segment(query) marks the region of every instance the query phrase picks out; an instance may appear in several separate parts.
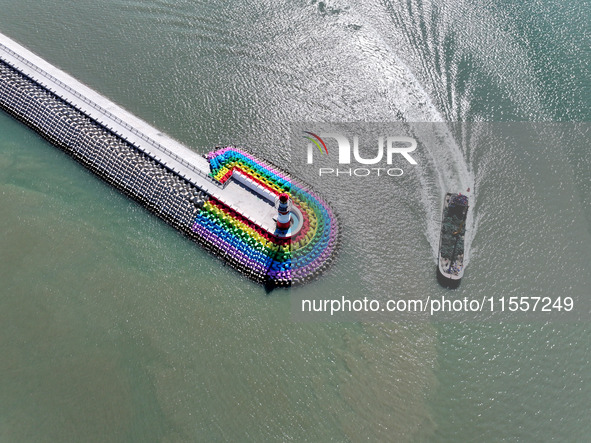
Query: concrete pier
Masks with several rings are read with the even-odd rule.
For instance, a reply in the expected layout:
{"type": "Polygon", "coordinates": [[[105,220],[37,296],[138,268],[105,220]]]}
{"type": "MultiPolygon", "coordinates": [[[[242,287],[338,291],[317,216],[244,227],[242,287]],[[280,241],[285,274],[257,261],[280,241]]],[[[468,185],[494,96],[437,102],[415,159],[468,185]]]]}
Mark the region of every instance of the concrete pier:
{"type": "Polygon", "coordinates": [[[262,189],[248,187],[243,180],[233,178],[223,186],[209,177],[209,163],[205,158],[173,139],[169,137],[100,94],[4,35],[0,34],[0,60],[29,78],[96,122],[201,190],[240,212],[246,217],[266,231],[271,233],[275,232],[275,222],[273,218],[276,212],[271,199],[262,189]]]}
{"type": "Polygon", "coordinates": [[[0,108],[25,124],[87,168],[249,278],[271,287],[301,284],[316,278],[329,267],[335,257],[341,231],[336,217],[329,205],[315,192],[280,169],[236,147],[220,147],[203,157],[169,137],[0,33],[0,108]],[[290,217],[284,217],[281,228],[277,224],[275,202],[281,195],[289,195],[293,204],[290,217]]]}

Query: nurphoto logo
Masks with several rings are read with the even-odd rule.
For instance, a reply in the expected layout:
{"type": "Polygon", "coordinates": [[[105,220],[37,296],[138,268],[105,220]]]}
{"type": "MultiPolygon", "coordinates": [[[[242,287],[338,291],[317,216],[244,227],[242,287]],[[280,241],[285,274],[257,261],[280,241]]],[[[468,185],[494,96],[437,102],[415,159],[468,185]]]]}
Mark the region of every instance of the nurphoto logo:
{"type": "Polygon", "coordinates": [[[320,155],[324,157],[330,157],[325,139],[330,138],[336,140],[338,148],[338,167],[320,167],[318,171],[320,176],[351,176],[362,177],[371,175],[396,177],[405,174],[401,167],[392,167],[395,159],[399,160],[403,159],[411,165],[417,165],[417,161],[409,154],[417,149],[417,143],[415,139],[407,136],[379,136],[377,142],[377,151],[375,156],[367,158],[362,157],[359,146],[359,138],[356,134],[352,137],[353,143],[351,144],[348,137],[340,133],[333,132],[316,134],[308,131],[303,131],[306,135],[302,136],[307,140],[307,164],[314,164],[315,155],[320,155]],[[363,167],[341,167],[341,165],[363,165],[363,167]],[[372,167],[367,165],[377,165],[372,167]]]}

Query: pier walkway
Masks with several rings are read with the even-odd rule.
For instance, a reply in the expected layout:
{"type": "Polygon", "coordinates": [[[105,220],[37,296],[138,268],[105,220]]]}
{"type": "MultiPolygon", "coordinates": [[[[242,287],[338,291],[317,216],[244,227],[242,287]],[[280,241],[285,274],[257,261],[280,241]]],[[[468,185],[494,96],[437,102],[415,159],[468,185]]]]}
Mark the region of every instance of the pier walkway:
{"type": "Polygon", "coordinates": [[[4,35],[0,33],[0,60],[11,66],[121,138],[201,190],[232,208],[268,232],[273,233],[276,227],[274,219],[276,212],[273,201],[263,192],[257,192],[256,188],[247,186],[232,178],[222,185],[208,176],[210,163],[202,156],[176,141],[114,103],[105,97],[39,57],[4,35]]]}

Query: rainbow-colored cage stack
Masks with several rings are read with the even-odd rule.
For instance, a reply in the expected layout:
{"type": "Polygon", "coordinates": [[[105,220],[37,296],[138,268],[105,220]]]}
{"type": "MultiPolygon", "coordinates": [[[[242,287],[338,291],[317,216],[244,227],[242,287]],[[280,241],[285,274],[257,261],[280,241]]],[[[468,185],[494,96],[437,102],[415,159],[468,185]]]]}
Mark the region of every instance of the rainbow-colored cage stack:
{"type": "Polygon", "coordinates": [[[301,284],[313,279],[326,269],[334,259],[340,235],[338,220],[326,202],[315,193],[301,183],[295,181],[284,172],[235,147],[225,147],[209,153],[207,157],[210,163],[212,177],[222,183],[226,182],[236,170],[240,172],[275,196],[284,192],[289,194],[293,203],[300,211],[303,217],[301,229],[292,238],[282,238],[269,233],[213,197],[206,201],[196,217],[192,230],[206,246],[241,272],[256,281],[277,286],[287,286],[301,284]]]}

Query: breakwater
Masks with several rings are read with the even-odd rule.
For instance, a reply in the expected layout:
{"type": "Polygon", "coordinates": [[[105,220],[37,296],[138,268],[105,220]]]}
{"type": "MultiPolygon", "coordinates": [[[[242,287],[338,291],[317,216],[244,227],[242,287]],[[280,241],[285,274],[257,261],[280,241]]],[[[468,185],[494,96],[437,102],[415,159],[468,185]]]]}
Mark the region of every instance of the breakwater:
{"type": "Polygon", "coordinates": [[[6,37],[0,34],[0,108],[21,121],[99,176],[251,279],[274,286],[287,286],[304,283],[320,275],[334,260],[340,234],[338,220],[328,204],[319,195],[278,168],[236,147],[219,148],[203,157],[176,142],[6,37]],[[290,195],[297,213],[298,228],[291,236],[275,228],[275,200],[281,192],[290,195]]]}

